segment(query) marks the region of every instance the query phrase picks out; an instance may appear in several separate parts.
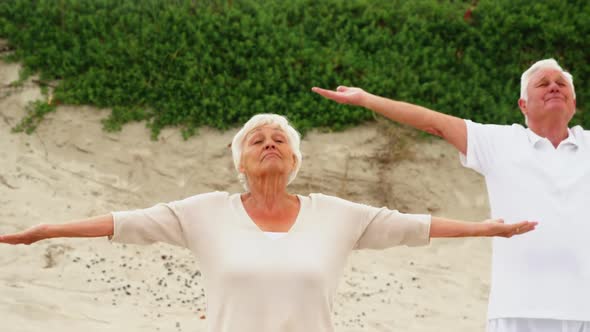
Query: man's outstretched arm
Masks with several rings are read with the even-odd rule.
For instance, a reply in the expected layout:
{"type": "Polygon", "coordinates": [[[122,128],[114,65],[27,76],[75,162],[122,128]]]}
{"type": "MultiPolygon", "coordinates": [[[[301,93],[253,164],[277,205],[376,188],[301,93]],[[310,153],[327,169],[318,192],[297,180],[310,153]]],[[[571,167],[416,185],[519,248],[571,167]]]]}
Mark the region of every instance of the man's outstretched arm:
{"type": "Polygon", "coordinates": [[[467,129],[464,120],[459,118],[438,112],[416,105],[404,102],[392,100],[371,94],[359,88],[339,86],[335,91],[314,87],[312,91],[340,103],[361,106],[374,111],[396,122],[408,125],[415,128],[441,137],[457,148],[461,153],[466,154],[467,144],[467,129]]]}

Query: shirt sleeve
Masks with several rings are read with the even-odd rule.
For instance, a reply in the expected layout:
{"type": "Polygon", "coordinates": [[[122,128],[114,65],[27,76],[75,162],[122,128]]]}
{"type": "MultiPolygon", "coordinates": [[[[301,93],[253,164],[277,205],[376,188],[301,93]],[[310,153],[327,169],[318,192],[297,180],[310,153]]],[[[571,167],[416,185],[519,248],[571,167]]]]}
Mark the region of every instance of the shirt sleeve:
{"type": "Polygon", "coordinates": [[[496,161],[497,157],[502,154],[497,150],[501,148],[503,138],[508,136],[509,126],[491,125],[477,123],[469,120],[465,120],[467,131],[467,151],[466,155],[460,153],[460,160],[463,166],[474,170],[486,176],[496,161]]]}
{"type": "Polygon", "coordinates": [[[399,245],[416,246],[427,245],[430,241],[430,232],[431,216],[423,214],[407,214],[385,208],[378,208],[366,206],[368,222],[356,245],[355,249],[382,249],[399,245]]]}

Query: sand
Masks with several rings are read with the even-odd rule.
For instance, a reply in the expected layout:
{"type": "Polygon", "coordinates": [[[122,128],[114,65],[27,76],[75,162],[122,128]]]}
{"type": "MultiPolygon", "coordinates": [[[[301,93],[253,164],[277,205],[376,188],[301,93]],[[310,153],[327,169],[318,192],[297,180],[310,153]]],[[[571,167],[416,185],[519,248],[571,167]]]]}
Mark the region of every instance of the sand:
{"type": "MultiPolygon", "coordinates": [[[[88,107],[61,106],[43,122],[34,134],[11,133],[11,129],[24,115],[28,101],[45,98],[31,79],[18,89],[9,85],[18,78],[19,64],[0,63],[0,234],[18,231],[39,223],[59,223],[119,210],[138,208],[214,190],[237,192],[242,190],[234,170],[228,145],[236,129],[225,132],[202,128],[197,135],[185,141],[176,128],[164,130],[157,141],[149,141],[149,130],[141,123],[128,124],[120,133],[103,132],[100,120],[108,116],[109,111],[88,107]]],[[[112,244],[102,238],[92,239],[51,239],[28,246],[0,245],[0,303],[1,331],[11,332],[66,331],[206,331],[205,295],[198,264],[187,250],[165,245],[139,246],[112,244]]],[[[351,200],[398,209],[404,212],[426,213],[475,221],[484,220],[488,214],[488,204],[482,177],[460,166],[457,151],[440,139],[418,137],[408,130],[393,126],[386,121],[378,121],[337,133],[310,132],[302,142],[303,164],[300,174],[289,189],[295,193],[321,192],[351,200]]],[[[417,248],[398,247],[382,251],[359,251],[352,254],[340,285],[334,308],[335,331],[442,331],[463,332],[484,331],[489,283],[491,240],[465,239],[433,240],[430,246],[417,248]]]]}

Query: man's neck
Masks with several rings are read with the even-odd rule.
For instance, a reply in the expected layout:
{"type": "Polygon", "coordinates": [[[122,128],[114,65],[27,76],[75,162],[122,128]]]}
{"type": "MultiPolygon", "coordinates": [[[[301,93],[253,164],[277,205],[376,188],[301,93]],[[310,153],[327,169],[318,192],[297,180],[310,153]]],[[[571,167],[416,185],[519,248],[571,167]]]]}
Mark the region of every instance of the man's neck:
{"type": "Polygon", "coordinates": [[[569,134],[567,125],[562,126],[550,125],[546,126],[529,126],[529,130],[530,129],[536,134],[541,137],[543,137],[549,140],[556,149],[562,141],[568,138],[569,134]]]}

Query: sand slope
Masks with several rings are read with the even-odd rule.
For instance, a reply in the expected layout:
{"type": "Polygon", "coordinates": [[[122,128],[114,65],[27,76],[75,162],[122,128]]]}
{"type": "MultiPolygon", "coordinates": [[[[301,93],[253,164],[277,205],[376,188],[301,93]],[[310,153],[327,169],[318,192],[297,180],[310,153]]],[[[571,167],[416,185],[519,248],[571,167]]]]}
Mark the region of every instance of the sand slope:
{"type": "MultiPolygon", "coordinates": [[[[42,98],[39,88],[29,81],[18,89],[7,85],[18,78],[18,65],[1,63],[0,73],[0,233],[14,232],[41,222],[58,223],[116,210],[138,208],[213,190],[242,191],[234,171],[228,144],[236,130],[221,132],[204,128],[196,136],[184,142],[176,129],[164,130],[157,142],[150,141],[148,131],[143,124],[130,124],[120,133],[102,132],[100,121],[108,115],[108,111],[85,107],[61,107],[44,122],[33,135],[13,134],[9,131],[24,114],[27,102],[42,98]]],[[[0,315],[4,332],[58,331],[206,331],[205,298],[198,265],[188,251],[165,245],[142,247],[110,244],[106,239],[53,239],[29,246],[0,246],[0,315]]],[[[457,153],[445,142],[435,139],[406,138],[405,133],[382,122],[365,125],[339,133],[310,133],[302,143],[304,161],[302,170],[290,190],[299,193],[319,192],[380,206],[384,205],[407,212],[430,212],[437,215],[475,220],[485,219],[488,209],[482,177],[459,166],[457,153]]],[[[454,331],[483,331],[489,282],[490,239],[462,239],[458,240],[434,240],[429,247],[354,252],[344,274],[334,308],[337,331],[454,331]]]]}

